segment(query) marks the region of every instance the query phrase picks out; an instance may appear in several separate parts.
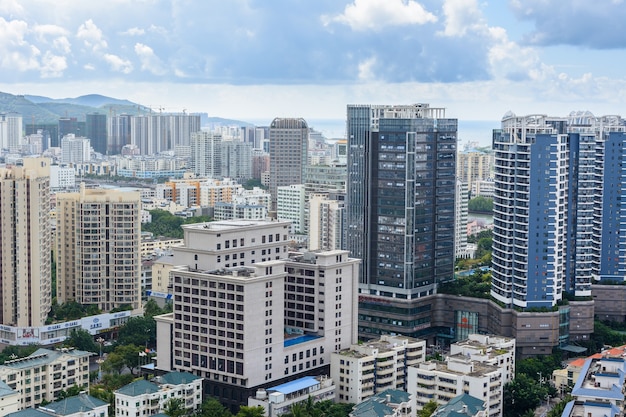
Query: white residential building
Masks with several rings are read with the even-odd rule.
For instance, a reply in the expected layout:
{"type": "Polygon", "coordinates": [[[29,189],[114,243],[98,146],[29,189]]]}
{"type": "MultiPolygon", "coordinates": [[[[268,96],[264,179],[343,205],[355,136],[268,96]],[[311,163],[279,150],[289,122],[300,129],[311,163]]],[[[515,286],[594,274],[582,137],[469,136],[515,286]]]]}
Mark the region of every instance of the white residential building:
{"type": "Polygon", "coordinates": [[[289,221],[255,221],[233,220],[183,226],[186,246],[173,249],[174,267],[170,273],[174,307],[174,313],[157,318],[157,369],[187,371],[206,377],[208,392],[230,406],[241,405],[241,400],[253,396],[258,388],[280,384],[295,377],[315,374],[330,362],[330,352],[347,348],[356,341],[357,295],[356,290],[359,260],[350,258],[346,250],[287,254],[289,221]]]}
{"type": "Polygon", "coordinates": [[[221,158],[222,150],[222,134],[213,132],[202,131],[191,134],[191,167],[194,174],[198,176],[213,178],[221,178],[222,174],[222,162],[221,158]]]}
{"type": "Polygon", "coordinates": [[[500,367],[503,369],[504,384],[510,382],[515,378],[515,358],[516,344],[514,338],[508,338],[494,335],[474,334],[469,334],[466,339],[450,345],[450,355],[462,355],[476,361],[500,367]]]}
{"type": "Polygon", "coordinates": [[[23,119],[21,115],[17,113],[0,113],[0,148],[9,150],[11,152],[17,152],[20,150],[20,146],[22,142],[23,128],[23,119]]]}
{"type": "Polygon", "coordinates": [[[287,220],[291,222],[291,234],[300,234],[305,233],[305,208],[305,188],[303,184],[292,184],[294,185],[281,186],[277,187],[277,203],[276,207],[277,213],[277,218],[280,220],[287,220]]]}
{"type": "Polygon", "coordinates": [[[382,335],[380,339],[372,340],[359,344],[353,344],[350,348],[335,352],[331,354],[331,377],[338,387],[336,401],[344,403],[359,403],[368,398],[389,389],[407,391],[407,369],[424,362],[426,353],[426,341],[400,336],[394,336],[382,335]]]}
{"type": "Polygon", "coordinates": [[[309,250],[332,250],[341,248],[343,244],[343,231],[345,207],[344,202],[339,200],[329,199],[327,194],[315,194],[310,197],[309,204],[309,226],[308,230],[309,236],[309,250]]]}
{"type": "Polygon", "coordinates": [[[456,184],[455,211],[455,258],[470,258],[468,249],[467,236],[468,210],[468,195],[467,184],[457,179],[456,184]]]}
{"type": "Polygon", "coordinates": [[[62,156],[62,163],[69,164],[82,164],[91,160],[91,152],[90,139],[83,137],[77,137],[73,134],[68,134],[62,138],[61,142],[62,156]]]}
{"type": "Polygon", "coordinates": [[[51,165],[50,168],[50,188],[53,190],[65,190],[72,189],[76,187],[76,171],[72,168],[67,166],[51,165]]]}
{"type": "Polygon", "coordinates": [[[584,363],[571,393],[574,399],[566,405],[561,417],[575,417],[579,416],[596,417],[618,417],[623,416],[623,410],[625,399],[623,390],[626,372],[626,360],[620,352],[607,351],[602,353],[600,357],[594,356],[587,358],[584,363]]]}
{"type": "Polygon", "coordinates": [[[195,410],[199,408],[202,402],[202,378],[186,372],[169,372],[150,381],[141,378],[115,391],[115,416],[142,416],[163,413],[169,401],[176,399],[182,400],[184,408],[188,410],[195,410]]]}
{"type": "Polygon", "coordinates": [[[266,219],[268,216],[268,207],[263,205],[247,204],[246,203],[240,204],[233,202],[228,203],[226,202],[217,202],[214,208],[214,219],[217,220],[243,219],[252,220],[257,220],[266,219]]]}
{"type": "Polygon", "coordinates": [[[421,409],[429,402],[433,400],[442,405],[447,403],[455,397],[462,394],[468,394],[484,402],[489,416],[494,417],[502,417],[503,403],[503,389],[505,382],[503,368],[474,360],[461,354],[448,356],[445,361],[437,361],[433,360],[420,364],[416,367],[407,367],[408,381],[407,392],[415,393],[417,408],[421,409]]]}
{"type": "Polygon", "coordinates": [[[6,361],[0,368],[0,380],[4,381],[10,388],[20,394],[20,409],[33,408],[43,400],[50,401],[55,401],[60,393],[75,385],[89,391],[89,358],[93,353],[69,349],[52,350],[40,348],[27,357],[6,361]]]}

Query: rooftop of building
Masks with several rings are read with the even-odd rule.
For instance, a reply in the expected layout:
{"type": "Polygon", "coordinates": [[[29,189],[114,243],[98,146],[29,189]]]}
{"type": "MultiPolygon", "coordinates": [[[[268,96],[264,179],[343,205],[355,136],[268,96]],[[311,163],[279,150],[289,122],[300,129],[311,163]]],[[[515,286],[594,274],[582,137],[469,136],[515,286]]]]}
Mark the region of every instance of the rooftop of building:
{"type": "Polygon", "coordinates": [[[50,417],[50,414],[44,412],[37,409],[32,408],[28,408],[23,410],[12,413],[7,414],[6,417],[50,417]]]}
{"type": "Polygon", "coordinates": [[[37,366],[46,365],[58,359],[63,355],[73,356],[78,358],[87,357],[94,355],[94,353],[67,348],[63,348],[58,350],[53,350],[40,348],[27,357],[6,361],[1,367],[16,369],[26,369],[37,366]]]}
{"type": "Polygon", "coordinates": [[[465,375],[473,377],[481,377],[492,372],[499,371],[497,366],[478,361],[472,360],[461,354],[453,355],[447,356],[445,360],[441,361],[437,360],[432,360],[421,363],[418,366],[419,368],[433,371],[444,372],[446,373],[460,376],[465,375]],[[472,372],[462,372],[450,368],[451,361],[453,367],[455,363],[462,363],[466,365],[472,364],[472,372]]]}
{"type": "Polygon", "coordinates": [[[136,380],[122,387],[114,392],[117,393],[132,397],[134,397],[147,394],[151,394],[159,392],[160,388],[156,383],[142,379],[136,380]]]}
{"type": "Polygon", "coordinates": [[[311,376],[307,376],[280,385],[268,388],[265,390],[269,393],[275,392],[287,395],[303,390],[305,390],[320,384],[322,382],[316,377],[311,376]]]}
{"type": "Polygon", "coordinates": [[[174,386],[188,384],[204,379],[187,372],[172,371],[157,377],[150,381],[143,379],[136,380],[118,389],[115,392],[120,394],[132,397],[156,393],[165,389],[169,386],[174,386]]]}
{"type": "Polygon", "coordinates": [[[623,415],[620,408],[610,403],[592,402],[573,401],[567,403],[561,416],[566,417],[583,417],[589,415],[596,415],[591,413],[590,413],[587,407],[599,408],[603,409],[602,416],[607,417],[618,417],[623,415]]]}
{"type": "Polygon", "coordinates": [[[194,382],[198,380],[202,380],[203,378],[187,372],[172,371],[174,372],[169,372],[161,376],[155,378],[155,382],[164,384],[175,385],[179,385],[188,384],[194,382]]]}
{"type": "Polygon", "coordinates": [[[18,392],[10,388],[5,382],[0,380],[0,398],[18,394],[18,392]]]}
{"type": "Polygon", "coordinates": [[[372,356],[373,352],[372,351],[376,349],[379,355],[388,352],[390,352],[401,346],[406,345],[418,344],[421,343],[425,345],[426,342],[422,340],[406,336],[392,336],[384,335],[379,338],[363,342],[357,345],[352,345],[349,349],[345,349],[338,352],[340,355],[350,357],[360,358],[372,356]]]}
{"type": "Polygon", "coordinates": [[[210,222],[182,225],[183,229],[198,231],[223,231],[236,230],[247,227],[253,227],[286,224],[291,223],[287,221],[259,220],[254,220],[234,219],[232,220],[222,220],[210,222]]]}
{"type": "Polygon", "coordinates": [[[624,397],[622,390],[624,384],[626,372],[626,360],[621,356],[617,357],[608,355],[600,358],[587,358],[582,368],[579,376],[572,390],[573,397],[590,397],[596,399],[604,399],[610,401],[623,401],[624,397]],[[615,362],[615,370],[607,369],[605,361],[615,362]]]}
{"type": "Polygon", "coordinates": [[[474,416],[480,411],[485,410],[485,405],[483,401],[468,394],[463,394],[453,398],[448,403],[438,407],[432,416],[435,417],[461,417],[474,416]]]}
{"type": "Polygon", "coordinates": [[[50,403],[44,406],[41,406],[40,409],[51,412],[58,416],[69,415],[79,413],[85,413],[87,412],[103,406],[108,406],[108,403],[82,392],[81,394],[50,403]]]}
{"type": "Polygon", "coordinates": [[[354,406],[350,416],[357,417],[385,417],[393,414],[394,409],[393,405],[397,405],[410,401],[410,396],[407,392],[393,389],[388,389],[373,396],[354,406]]]}

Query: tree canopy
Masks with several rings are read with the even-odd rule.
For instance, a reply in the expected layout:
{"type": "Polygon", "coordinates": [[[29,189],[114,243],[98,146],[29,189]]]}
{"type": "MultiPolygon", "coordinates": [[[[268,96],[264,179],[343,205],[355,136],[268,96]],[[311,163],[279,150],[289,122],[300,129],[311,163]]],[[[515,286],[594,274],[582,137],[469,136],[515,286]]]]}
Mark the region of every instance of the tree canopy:
{"type": "Polygon", "coordinates": [[[181,225],[205,222],[213,220],[208,216],[199,216],[187,218],[176,216],[165,210],[156,209],[150,211],[152,218],[151,222],[142,225],[142,231],[150,232],[157,236],[163,236],[173,238],[182,239],[184,235],[181,225]]]}
{"type": "Polygon", "coordinates": [[[474,212],[491,213],[493,210],[493,199],[485,197],[480,196],[473,198],[468,201],[468,212],[474,212]]]}

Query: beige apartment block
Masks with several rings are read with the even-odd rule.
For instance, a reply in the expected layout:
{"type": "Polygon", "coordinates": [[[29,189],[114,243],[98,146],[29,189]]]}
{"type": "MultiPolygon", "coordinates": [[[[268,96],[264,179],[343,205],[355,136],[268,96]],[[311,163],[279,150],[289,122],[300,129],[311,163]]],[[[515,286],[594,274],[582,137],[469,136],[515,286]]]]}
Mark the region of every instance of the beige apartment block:
{"type": "Polygon", "coordinates": [[[423,340],[400,336],[383,335],[378,339],[352,345],[349,349],[341,350],[331,354],[331,377],[337,386],[336,401],[344,403],[359,403],[368,398],[389,389],[396,390],[407,390],[407,367],[415,366],[425,361],[426,347],[426,342],[423,340]]]}
{"type": "Polygon", "coordinates": [[[74,300],[82,304],[95,305],[104,312],[122,306],[129,305],[136,309],[140,307],[141,295],[140,270],[141,266],[140,247],[140,217],[141,201],[139,192],[126,192],[115,190],[87,189],[82,185],[79,193],[63,193],[57,195],[57,295],[59,302],[74,300]]]}
{"type": "Polygon", "coordinates": [[[50,160],[46,158],[24,158],[20,164],[0,168],[0,236],[2,248],[0,258],[0,288],[2,299],[0,311],[0,322],[5,325],[30,327],[43,325],[50,309],[52,293],[51,282],[51,255],[50,190],[50,160]]]}
{"type": "Polygon", "coordinates": [[[503,388],[505,383],[502,367],[492,365],[471,359],[461,354],[447,356],[445,361],[428,361],[417,366],[407,368],[408,380],[407,392],[415,394],[417,408],[422,409],[428,402],[433,400],[442,406],[457,396],[463,394],[468,394],[483,401],[490,417],[502,417],[503,405],[503,388]]]}
{"type": "Polygon", "coordinates": [[[0,380],[4,381],[10,388],[20,394],[20,409],[32,408],[40,404],[42,400],[51,401],[57,400],[60,393],[75,385],[82,387],[85,391],[89,391],[89,358],[93,353],[70,349],[51,350],[41,348],[29,356],[5,362],[0,368],[0,380]]]}

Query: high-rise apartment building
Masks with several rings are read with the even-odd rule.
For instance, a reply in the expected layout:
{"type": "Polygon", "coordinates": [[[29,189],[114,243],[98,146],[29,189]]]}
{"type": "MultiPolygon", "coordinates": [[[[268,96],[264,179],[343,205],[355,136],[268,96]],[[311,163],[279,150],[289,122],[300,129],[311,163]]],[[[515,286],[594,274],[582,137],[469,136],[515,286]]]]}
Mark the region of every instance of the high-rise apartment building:
{"type": "Polygon", "coordinates": [[[281,186],[277,187],[276,217],[280,220],[286,220],[291,222],[290,233],[295,234],[301,234],[305,232],[305,188],[303,184],[293,184],[288,186],[281,186]]]}
{"type": "Polygon", "coordinates": [[[142,155],[153,155],[165,151],[175,149],[177,145],[189,146],[192,133],[201,131],[201,120],[199,114],[150,113],[145,115],[131,116],[131,144],[135,145],[139,147],[142,155]]]}
{"type": "Polygon", "coordinates": [[[458,157],[457,168],[457,175],[459,179],[467,184],[469,190],[471,190],[476,181],[482,181],[490,179],[493,175],[492,173],[494,162],[494,157],[492,153],[483,152],[475,150],[468,150],[470,151],[459,152],[457,156],[458,157]]]}
{"type": "Polygon", "coordinates": [[[140,307],[141,300],[140,271],[141,264],[140,249],[140,220],[141,198],[139,192],[126,192],[114,190],[94,189],[86,189],[82,183],[80,193],[57,193],[57,296],[60,303],[73,300],[86,305],[96,305],[100,310],[107,311],[119,307],[130,305],[135,309],[140,307]]]}
{"type": "Polygon", "coordinates": [[[309,200],[309,228],[308,233],[310,250],[333,250],[343,248],[343,237],[345,214],[345,208],[344,201],[331,198],[326,194],[313,194],[309,200]]]}
{"type": "Polygon", "coordinates": [[[468,193],[467,184],[457,179],[456,184],[456,195],[455,218],[455,258],[464,258],[469,257],[467,241],[468,205],[468,193]]]}
{"type": "Polygon", "coordinates": [[[227,140],[221,142],[221,176],[223,177],[232,178],[243,183],[252,178],[252,144],[237,140],[227,140]]]}
{"type": "Polygon", "coordinates": [[[198,176],[219,179],[222,175],[222,136],[220,133],[204,131],[191,133],[191,168],[193,173],[198,176]]]}
{"type": "Polygon", "coordinates": [[[596,117],[589,113],[573,113],[566,117],[549,117],[544,115],[516,116],[510,112],[503,117],[501,130],[494,131],[493,146],[495,154],[494,231],[492,261],[492,296],[504,304],[521,308],[552,307],[564,298],[563,293],[568,292],[580,296],[590,296],[592,281],[624,281],[626,266],[625,233],[619,228],[626,215],[620,202],[623,198],[622,162],[625,158],[626,122],[618,116],[596,117]]]}
{"type": "Polygon", "coordinates": [[[44,325],[52,302],[51,260],[50,187],[50,161],[46,158],[24,158],[22,164],[0,168],[0,239],[2,243],[2,249],[0,253],[0,288],[2,300],[0,322],[5,325],[30,327],[44,325]]]}
{"type": "Polygon", "coordinates": [[[115,115],[115,114],[107,118],[107,154],[111,155],[120,154],[123,147],[131,144],[131,115],[125,114],[115,115]]]}
{"type": "Polygon", "coordinates": [[[86,114],[86,129],[85,136],[90,139],[91,145],[95,152],[106,155],[108,150],[108,146],[107,142],[108,138],[107,131],[107,115],[96,112],[86,114]]]}
{"type": "Polygon", "coordinates": [[[67,164],[79,164],[91,161],[91,149],[90,140],[85,137],[77,137],[73,134],[68,134],[62,138],[61,142],[62,158],[62,163],[67,164]]]}
{"type": "Polygon", "coordinates": [[[288,186],[294,184],[302,184],[304,177],[304,173],[307,162],[307,156],[309,132],[309,128],[307,123],[304,119],[298,118],[277,118],[272,121],[269,129],[270,178],[270,193],[272,196],[272,209],[275,209],[277,194],[277,187],[282,186],[288,186]]]}
{"type": "Polygon", "coordinates": [[[9,150],[11,152],[18,152],[22,143],[23,129],[23,120],[21,114],[12,112],[13,113],[0,113],[0,148],[9,150]]]}
{"type": "Polygon", "coordinates": [[[361,337],[374,337],[378,334],[392,332],[418,337],[428,320],[418,318],[420,297],[436,293],[437,283],[452,279],[454,267],[455,168],[457,135],[457,120],[445,118],[445,109],[432,108],[427,104],[393,106],[389,105],[348,105],[347,112],[348,153],[348,177],[346,203],[346,248],[350,250],[352,256],[363,259],[359,305],[360,311],[359,332],[361,337]]]}

